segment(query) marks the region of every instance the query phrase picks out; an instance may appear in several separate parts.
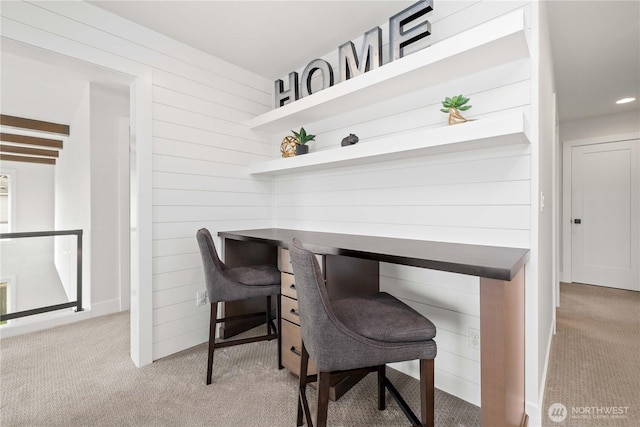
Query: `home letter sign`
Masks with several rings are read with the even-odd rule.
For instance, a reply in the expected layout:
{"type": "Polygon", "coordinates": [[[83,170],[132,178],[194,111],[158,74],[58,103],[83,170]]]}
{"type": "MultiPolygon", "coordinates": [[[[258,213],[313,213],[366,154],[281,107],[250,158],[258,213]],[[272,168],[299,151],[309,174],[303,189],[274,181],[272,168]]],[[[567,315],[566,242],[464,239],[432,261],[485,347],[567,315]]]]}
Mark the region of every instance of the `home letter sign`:
{"type": "Polygon", "coordinates": [[[319,91],[334,85],[334,80],[333,71],[330,64],[326,61],[321,59],[315,59],[308,64],[303,73],[302,78],[302,97],[307,96],[313,93],[311,85],[313,81],[311,81],[313,74],[317,71],[322,72],[322,85],[319,91]]]}
{"type": "Polygon", "coordinates": [[[292,102],[297,100],[301,97],[299,96],[298,81],[298,72],[290,72],[288,78],[289,76],[289,88],[286,90],[284,90],[284,84],[283,80],[279,79],[275,81],[275,103],[276,107],[280,107],[288,102],[292,102]]]}
{"type": "MultiPolygon", "coordinates": [[[[393,16],[389,20],[389,62],[396,60],[404,56],[404,49],[411,44],[430,35],[432,30],[428,19],[409,28],[408,24],[427,14],[433,10],[433,0],[421,0],[408,8],[393,16]]],[[[358,55],[354,43],[349,41],[339,46],[338,52],[339,56],[340,81],[345,81],[351,78],[382,66],[382,32],[379,27],[375,27],[364,34],[360,55],[358,55]]],[[[334,85],[334,76],[331,64],[322,59],[315,59],[309,63],[303,71],[302,80],[299,82],[297,72],[291,72],[288,77],[289,83],[288,89],[285,90],[283,80],[279,79],[275,81],[274,93],[275,107],[277,108],[312,94],[312,76],[317,72],[322,74],[321,86],[314,91],[316,92],[325,89],[334,85]]]]}
{"type": "Polygon", "coordinates": [[[339,47],[339,65],[341,81],[345,81],[364,72],[377,68],[382,64],[382,32],[380,27],[375,27],[364,34],[361,52],[358,58],[355,46],[352,41],[345,43],[339,47]]]}
{"type": "Polygon", "coordinates": [[[433,0],[423,0],[415,4],[395,15],[389,19],[389,47],[390,51],[389,62],[403,57],[403,49],[410,44],[415,42],[431,34],[431,26],[428,20],[411,28],[405,29],[406,24],[417,19],[433,10],[433,0]]]}

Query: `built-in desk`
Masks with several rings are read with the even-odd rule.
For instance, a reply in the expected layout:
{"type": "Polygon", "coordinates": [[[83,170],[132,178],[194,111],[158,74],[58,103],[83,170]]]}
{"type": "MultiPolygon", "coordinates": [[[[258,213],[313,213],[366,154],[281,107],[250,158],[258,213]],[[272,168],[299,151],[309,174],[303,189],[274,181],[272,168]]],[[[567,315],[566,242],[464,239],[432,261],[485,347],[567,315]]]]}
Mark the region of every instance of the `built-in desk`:
{"type": "MultiPolygon", "coordinates": [[[[259,262],[277,263],[277,248],[287,248],[293,236],[302,241],[307,248],[320,255],[326,255],[329,259],[344,260],[349,258],[406,265],[476,276],[480,278],[481,380],[481,403],[482,425],[486,427],[521,426],[528,422],[524,409],[524,266],[529,256],[529,249],[497,247],[417,240],[280,229],[257,229],[251,230],[218,232],[223,241],[223,253],[225,262],[234,266],[259,262]]],[[[333,279],[327,278],[327,282],[339,282],[343,273],[349,278],[348,263],[331,261],[335,265],[333,279]]]]}

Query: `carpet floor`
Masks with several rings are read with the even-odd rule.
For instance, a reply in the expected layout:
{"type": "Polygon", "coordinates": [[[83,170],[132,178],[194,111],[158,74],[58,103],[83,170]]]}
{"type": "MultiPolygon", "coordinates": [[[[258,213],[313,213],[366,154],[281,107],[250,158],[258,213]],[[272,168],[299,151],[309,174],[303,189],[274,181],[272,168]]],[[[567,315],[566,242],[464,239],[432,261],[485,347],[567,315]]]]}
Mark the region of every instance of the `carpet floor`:
{"type": "MultiPolygon", "coordinates": [[[[169,426],[174,427],[210,426],[215,427],[256,426],[274,427],[295,425],[297,379],[287,372],[276,368],[276,341],[262,342],[217,350],[214,366],[214,382],[210,387],[204,384],[206,365],[206,345],[200,345],[137,369],[129,357],[129,313],[117,313],[47,330],[0,340],[0,423],[1,427],[96,426],[169,426]]],[[[547,376],[542,423],[544,427],[640,427],[640,293],[576,284],[561,284],[561,306],[557,313],[557,334],[553,340],[547,376]]],[[[380,412],[376,408],[376,378],[370,374],[337,402],[329,402],[329,426],[393,427],[410,425],[392,398],[388,398],[388,410],[380,412]]],[[[440,427],[468,427],[480,425],[480,408],[436,389],[436,425],[440,427]]],[[[413,408],[418,408],[418,381],[389,368],[389,376],[413,408]]],[[[309,389],[310,403],[314,411],[315,390],[309,389]]]]}
{"type": "MultiPolygon", "coordinates": [[[[30,334],[0,340],[0,423],[1,427],[90,426],[171,426],[180,427],[203,426],[225,427],[246,426],[282,427],[295,425],[297,379],[285,370],[277,370],[277,341],[255,343],[216,350],[212,385],[205,386],[206,360],[206,345],[200,345],[160,360],[138,370],[129,357],[129,313],[118,313],[30,334]]],[[[409,422],[393,400],[389,397],[386,411],[377,411],[375,374],[370,374],[337,402],[329,402],[329,426],[409,426],[409,422]]],[[[480,408],[436,389],[436,422],[437,426],[468,427],[480,425],[480,408]]],[[[412,407],[419,411],[418,380],[388,368],[389,377],[412,407]]],[[[309,387],[310,404],[315,413],[315,391],[309,387]]]]}
{"type": "Polygon", "coordinates": [[[640,292],[629,291],[571,283],[561,283],[561,305],[557,312],[557,332],[553,341],[548,369],[543,412],[543,426],[548,427],[640,427],[640,292]]]}

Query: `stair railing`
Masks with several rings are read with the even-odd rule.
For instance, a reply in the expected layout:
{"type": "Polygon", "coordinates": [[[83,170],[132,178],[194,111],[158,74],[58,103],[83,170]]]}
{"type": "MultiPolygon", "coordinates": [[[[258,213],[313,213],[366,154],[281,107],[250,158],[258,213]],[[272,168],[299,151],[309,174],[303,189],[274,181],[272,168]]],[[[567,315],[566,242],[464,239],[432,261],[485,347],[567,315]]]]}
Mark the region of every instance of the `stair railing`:
{"type": "Polygon", "coordinates": [[[47,306],[12,313],[0,314],[0,322],[13,319],[59,310],[74,307],[76,307],[76,312],[83,311],[82,304],[82,242],[83,230],[80,229],[76,230],[65,230],[53,231],[31,232],[0,233],[0,240],[6,239],[10,239],[59,236],[64,235],[77,235],[76,289],[76,301],[71,301],[64,303],[47,306]]]}

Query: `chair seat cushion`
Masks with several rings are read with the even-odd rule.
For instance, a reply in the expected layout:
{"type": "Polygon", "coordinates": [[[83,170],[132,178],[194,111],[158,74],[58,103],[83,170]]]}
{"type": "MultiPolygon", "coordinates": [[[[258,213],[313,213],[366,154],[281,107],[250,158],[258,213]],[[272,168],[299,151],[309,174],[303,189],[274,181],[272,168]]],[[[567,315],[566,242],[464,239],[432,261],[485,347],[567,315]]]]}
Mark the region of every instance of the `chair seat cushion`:
{"type": "Polygon", "coordinates": [[[228,277],[235,281],[245,285],[258,286],[279,285],[281,278],[280,271],[272,265],[259,265],[258,266],[242,267],[227,268],[223,271],[228,277]]]}
{"type": "Polygon", "coordinates": [[[348,298],[332,301],[332,305],[335,315],[345,326],[358,334],[371,339],[384,342],[417,342],[431,340],[436,336],[436,328],[434,324],[415,310],[396,298],[383,291],[369,296],[348,298]]]}

